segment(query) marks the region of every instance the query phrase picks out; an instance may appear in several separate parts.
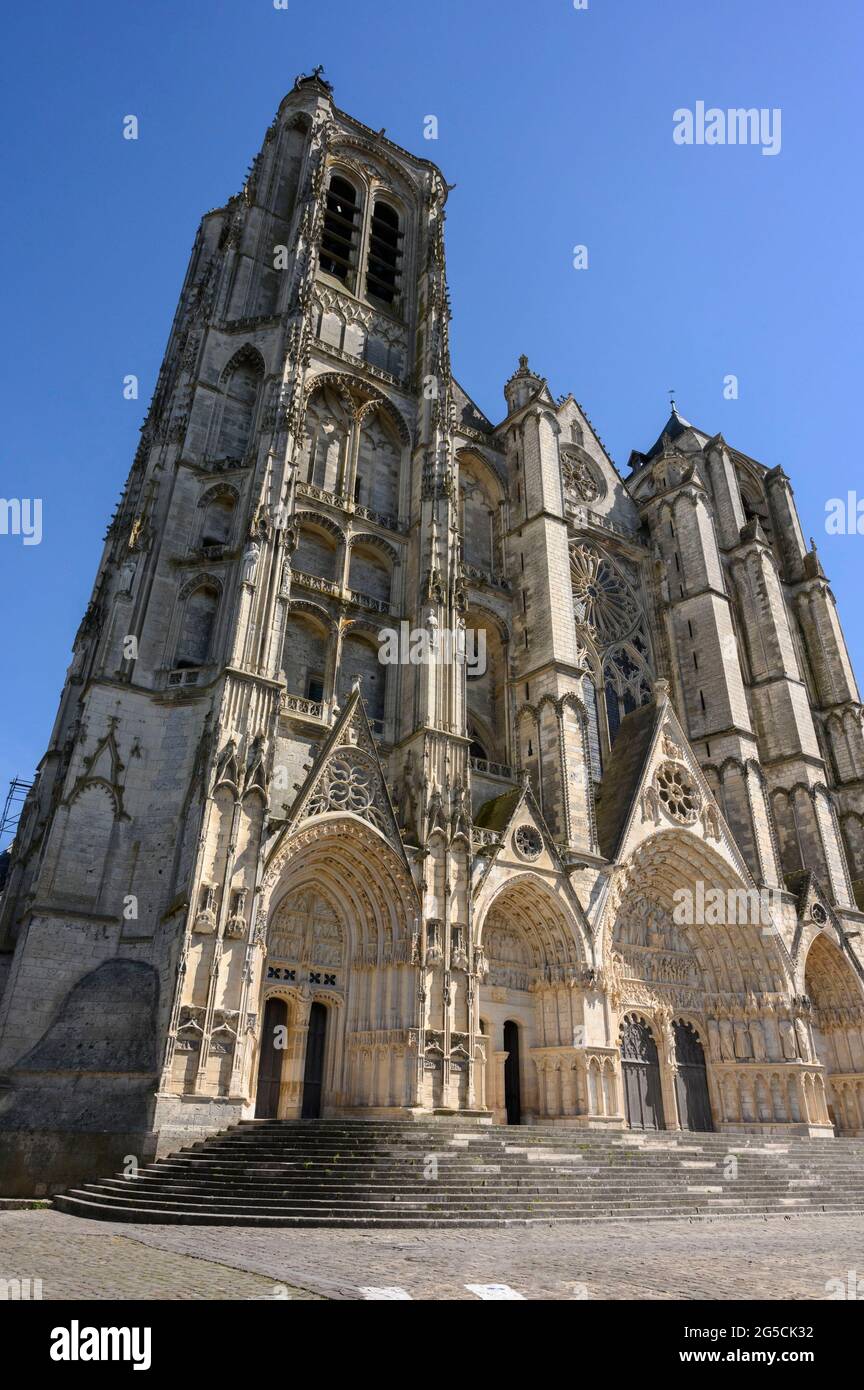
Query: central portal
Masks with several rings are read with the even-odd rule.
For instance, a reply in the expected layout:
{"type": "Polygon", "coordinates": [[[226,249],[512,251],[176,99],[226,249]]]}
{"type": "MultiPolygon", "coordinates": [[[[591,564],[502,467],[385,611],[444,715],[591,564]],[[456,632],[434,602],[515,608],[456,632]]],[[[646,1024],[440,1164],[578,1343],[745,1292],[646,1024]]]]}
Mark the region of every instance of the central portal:
{"type": "Polygon", "coordinates": [[[488,908],[479,937],[482,954],[479,1006],[486,1060],[484,1101],[498,1124],[529,1125],[578,1115],[580,1100],[575,1039],[583,1036],[585,1020],[582,986],[585,962],[576,919],[568,916],[563,902],[538,878],[524,872],[504,885],[488,908]]]}

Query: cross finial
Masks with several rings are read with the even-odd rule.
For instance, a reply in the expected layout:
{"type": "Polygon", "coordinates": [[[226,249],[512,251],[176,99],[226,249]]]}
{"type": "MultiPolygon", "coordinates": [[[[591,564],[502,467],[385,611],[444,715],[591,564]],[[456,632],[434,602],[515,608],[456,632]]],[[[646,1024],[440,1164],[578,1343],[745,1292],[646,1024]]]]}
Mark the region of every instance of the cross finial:
{"type": "Polygon", "coordinates": [[[670,401],[671,411],[676,414],[676,403],[674,398],[675,394],[675,388],[671,388],[668,392],[670,397],[670,401]]]}

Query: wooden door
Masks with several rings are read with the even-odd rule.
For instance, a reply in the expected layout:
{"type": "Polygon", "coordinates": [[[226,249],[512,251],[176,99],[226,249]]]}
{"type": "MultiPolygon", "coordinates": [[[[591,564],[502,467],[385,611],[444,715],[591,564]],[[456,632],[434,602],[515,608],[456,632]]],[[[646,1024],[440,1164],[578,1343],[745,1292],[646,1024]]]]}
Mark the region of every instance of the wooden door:
{"type": "Polygon", "coordinates": [[[634,1015],[627,1015],[621,1025],[621,1052],[627,1120],[630,1128],[658,1130],[665,1128],[664,1122],[658,1053],[651,1029],[646,1022],[634,1015]]]}
{"type": "Polygon", "coordinates": [[[301,1118],[319,1118],[321,1111],[327,1018],[327,1007],[317,1001],[311,1005],[304,1072],[301,1118]]]}
{"type": "Polygon", "coordinates": [[[256,1118],[277,1118],[278,1106],[282,1066],[285,1055],[284,1045],[287,1035],[288,1008],[285,1000],[272,998],[266,1001],[260,1044],[260,1057],[255,1112],[256,1118]]]}
{"type": "Polygon", "coordinates": [[[680,1126],[686,1130],[707,1132],[713,1129],[704,1050],[697,1031],[692,1024],[676,1020],[673,1024],[677,1068],[676,1089],[680,1126]]]}

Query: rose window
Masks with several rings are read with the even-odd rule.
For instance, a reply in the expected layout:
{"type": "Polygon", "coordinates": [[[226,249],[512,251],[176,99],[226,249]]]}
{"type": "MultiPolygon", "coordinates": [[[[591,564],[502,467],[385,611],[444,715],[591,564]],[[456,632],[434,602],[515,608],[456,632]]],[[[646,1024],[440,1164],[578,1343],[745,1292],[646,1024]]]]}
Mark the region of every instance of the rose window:
{"type": "Polygon", "coordinates": [[[577,623],[588,627],[603,646],[626,636],[635,626],[640,616],[640,608],[635,596],[616,567],[593,547],[584,544],[571,547],[570,565],[576,618],[577,623]]]}
{"type": "Polygon", "coordinates": [[[541,836],[535,827],[528,825],[521,825],[515,832],[515,846],[519,854],[527,860],[533,860],[539,857],[542,851],[543,845],[541,836]]]}
{"type": "Polygon", "coordinates": [[[589,463],[580,458],[567,455],[562,460],[562,469],[565,486],[574,492],[582,502],[589,503],[596,501],[601,497],[603,490],[602,485],[594,470],[589,463]]]}
{"type": "Polygon", "coordinates": [[[672,818],[682,823],[691,823],[696,819],[701,799],[697,788],[688,771],[684,767],[674,764],[668,763],[659,769],[656,778],[657,790],[661,804],[672,818]]]}

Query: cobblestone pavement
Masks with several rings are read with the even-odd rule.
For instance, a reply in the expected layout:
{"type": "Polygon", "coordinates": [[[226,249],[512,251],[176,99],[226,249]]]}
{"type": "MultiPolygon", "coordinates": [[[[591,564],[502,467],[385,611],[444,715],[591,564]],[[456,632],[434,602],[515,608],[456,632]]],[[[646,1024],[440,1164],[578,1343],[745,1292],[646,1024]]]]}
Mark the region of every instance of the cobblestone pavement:
{"type": "Polygon", "coordinates": [[[49,1210],[0,1212],[0,1280],[42,1280],[42,1300],[179,1300],[267,1299],[275,1297],[309,1298],[316,1296],[302,1290],[275,1289],[274,1279],[232,1265],[194,1249],[194,1241],[186,1251],[141,1244],[128,1238],[120,1226],[74,1219],[49,1210]]]}
{"type": "Polygon", "coordinates": [[[183,1298],[188,1299],[294,1297],[365,1298],[364,1289],[400,1289],[415,1299],[475,1299],[466,1284],[506,1285],[525,1297],[548,1299],[697,1299],[798,1300],[827,1299],[826,1281],[845,1280],[850,1269],[864,1273],[864,1216],[840,1216],[707,1223],[670,1222],[477,1230],[359,1231],[157,1226],[94,1222],[46,1210],[0,1213],[0,1277],[42,1277],[45,1298],[183,1298]]]}

